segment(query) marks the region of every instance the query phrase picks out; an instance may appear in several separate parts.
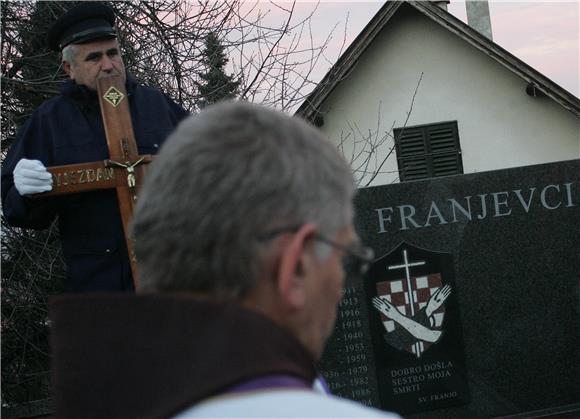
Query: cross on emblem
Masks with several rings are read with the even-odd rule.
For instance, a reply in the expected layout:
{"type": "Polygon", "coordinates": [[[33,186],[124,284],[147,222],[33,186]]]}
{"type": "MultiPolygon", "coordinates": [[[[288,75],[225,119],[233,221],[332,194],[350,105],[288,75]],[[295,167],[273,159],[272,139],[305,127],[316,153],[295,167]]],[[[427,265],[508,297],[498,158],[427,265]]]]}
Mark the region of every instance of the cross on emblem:
{"type": "Polygon", "coordinates": [[[415,303],[412,290],[410,271],[410,267],[425,265],[426,261],[413,262],[409,262],[407,249],[403,249],[403,257],[404,263],[402,264],[389,266],[387,270],[401,269],[405,268],[405,276],[407,284],[407,293],[411,309],[411,316],[415,315],[414,304],[415,303]]]}
{"type": "MultiPolygon", "coordinates": [[[[415,316],[415,302],[413,294],[411,281],[410,268],[416,266],[420,266],[425,265],[426,261],[409,262],[407,249],[403,249],[403,263],[401,264],[388,266],[388,270],[403,269],[405,270],[405,277],[407,285],[407,292],[406,292],[410,306],[411,316],[415,316]]],[[[419,342],[417,342],[413,345],[415,348],[415,352],[419,357],[421,353],[421,347],[419,342]]]]}

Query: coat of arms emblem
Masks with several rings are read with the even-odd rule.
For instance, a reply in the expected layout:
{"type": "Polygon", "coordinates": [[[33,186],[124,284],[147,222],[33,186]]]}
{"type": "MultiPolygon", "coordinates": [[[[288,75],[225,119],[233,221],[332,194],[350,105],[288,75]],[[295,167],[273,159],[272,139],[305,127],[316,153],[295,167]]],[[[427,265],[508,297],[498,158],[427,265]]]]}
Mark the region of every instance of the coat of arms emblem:
{"type": "Polygon", "coordinates": [[[403,243],[383,259],[374,270],[376,275],[371,292],[374,311],[373,316],[378,316],[383,327],[383,337],[386,344],[400,351],[405,351],[419,358],[433,345],[437,344],[445,333],[444,324],[446,309],[445,304],[452,291],[451,278],[446,278],[441,264],[450,265],[449,255],[428,251],[403,243]]]}

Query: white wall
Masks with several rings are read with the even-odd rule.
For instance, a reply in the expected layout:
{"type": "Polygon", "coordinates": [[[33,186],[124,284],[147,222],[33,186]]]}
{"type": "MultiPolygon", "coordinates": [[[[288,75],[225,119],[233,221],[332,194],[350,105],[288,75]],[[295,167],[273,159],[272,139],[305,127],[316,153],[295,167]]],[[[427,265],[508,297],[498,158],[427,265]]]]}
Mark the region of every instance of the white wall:
{"type": "MultiPolygon", "coordinates": [[[[578,118],[548,98],[532,98],[524,92],[527,83],[455,35],[418,13],[395,16],[362,56],[352,72],[331,94],[321,108],[325,122],[322,129],[338,146],[341,138],[346,138],[342,147],[348,160],[352,161],[362,186],[366,186],[379,165],[393,145],[391,129],[404,126],[407,113],[411,111],[407,126],[457,120],[465,173],[580,158],[580,122],[578,118]],[[412,96],[423,71],[423,76],[411,110],[412,96]],[[369,135],[372,141],[362,140],[369,135]]],[[[399,179],[394,151],[382,168],[382,173],[372,181],[371,185],[390,183],[399,179]]]]}

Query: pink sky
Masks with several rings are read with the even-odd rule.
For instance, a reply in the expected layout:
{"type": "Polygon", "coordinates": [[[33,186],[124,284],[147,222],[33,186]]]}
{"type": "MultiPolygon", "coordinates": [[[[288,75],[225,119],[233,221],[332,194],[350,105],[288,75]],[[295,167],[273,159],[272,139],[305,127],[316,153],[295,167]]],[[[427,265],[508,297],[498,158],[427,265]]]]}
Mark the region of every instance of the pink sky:
{"type": "MultiPolygon", "coordinates": [[[[489,2],[493,36],[495,42],[576,96],[580,96],[579,66],[580,12],[580,2],[574,0],[565,2],[543,1],[521,1],[517,2],[493,1],[489,2]]],[[[338,22],[339,25],[334,33],[333,38],[326,55],[330,63],[336,62],[344,36],[344,25],[348,18],[346,37],[348,45],[364,27],[385,2],[326,1],[322,0],[312,22],[314,40],[323,40],[338,22]]],[[[466,22],[465,1],[451,0],[449,12],[466,22]]],[[[296,10],[297,17],[304,16],[315,7],[315,1],[299,0],[296,10]]],[[[261,5],[261,9],[273,8],[265,2],[261,5]]],[[[322,77],[328,68],[321,68],[319,77],[322,77]]]]}

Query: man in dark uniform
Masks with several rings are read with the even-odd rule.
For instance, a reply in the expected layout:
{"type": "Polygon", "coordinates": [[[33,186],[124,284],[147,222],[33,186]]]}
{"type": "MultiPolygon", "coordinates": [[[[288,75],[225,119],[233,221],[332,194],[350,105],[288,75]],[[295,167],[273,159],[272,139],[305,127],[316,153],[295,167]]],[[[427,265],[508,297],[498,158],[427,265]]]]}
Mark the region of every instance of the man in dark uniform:
{"type": "Polygon", "coordinates": [[[114,12],[106,6],[94,3],[83,3],[63,15],[49,31],[48,40],[51,47],[62,52],[62,66],[70,78],[62,86],[60,95],[42,104],[21,129],[4,162],[2,169],[2,199],[4,216],[12,226],[40,229],[48,227],[57,215],[65,260],[68,268],[67,289],[74,292],[133,290],[133,284],[116,193],[114,189],[41,199],[30,199],[28,195],[52,190],[52,178],[45,167],[103,160],[108,158],[108,149],[96,91],[97,78],[104,75],[117,74],[125,80],[134,132],[140,154],[155,154],[169,133],[188,113],[159,90],[141,85],[131,76],[126,73],[116,37],[114,12]]]}

